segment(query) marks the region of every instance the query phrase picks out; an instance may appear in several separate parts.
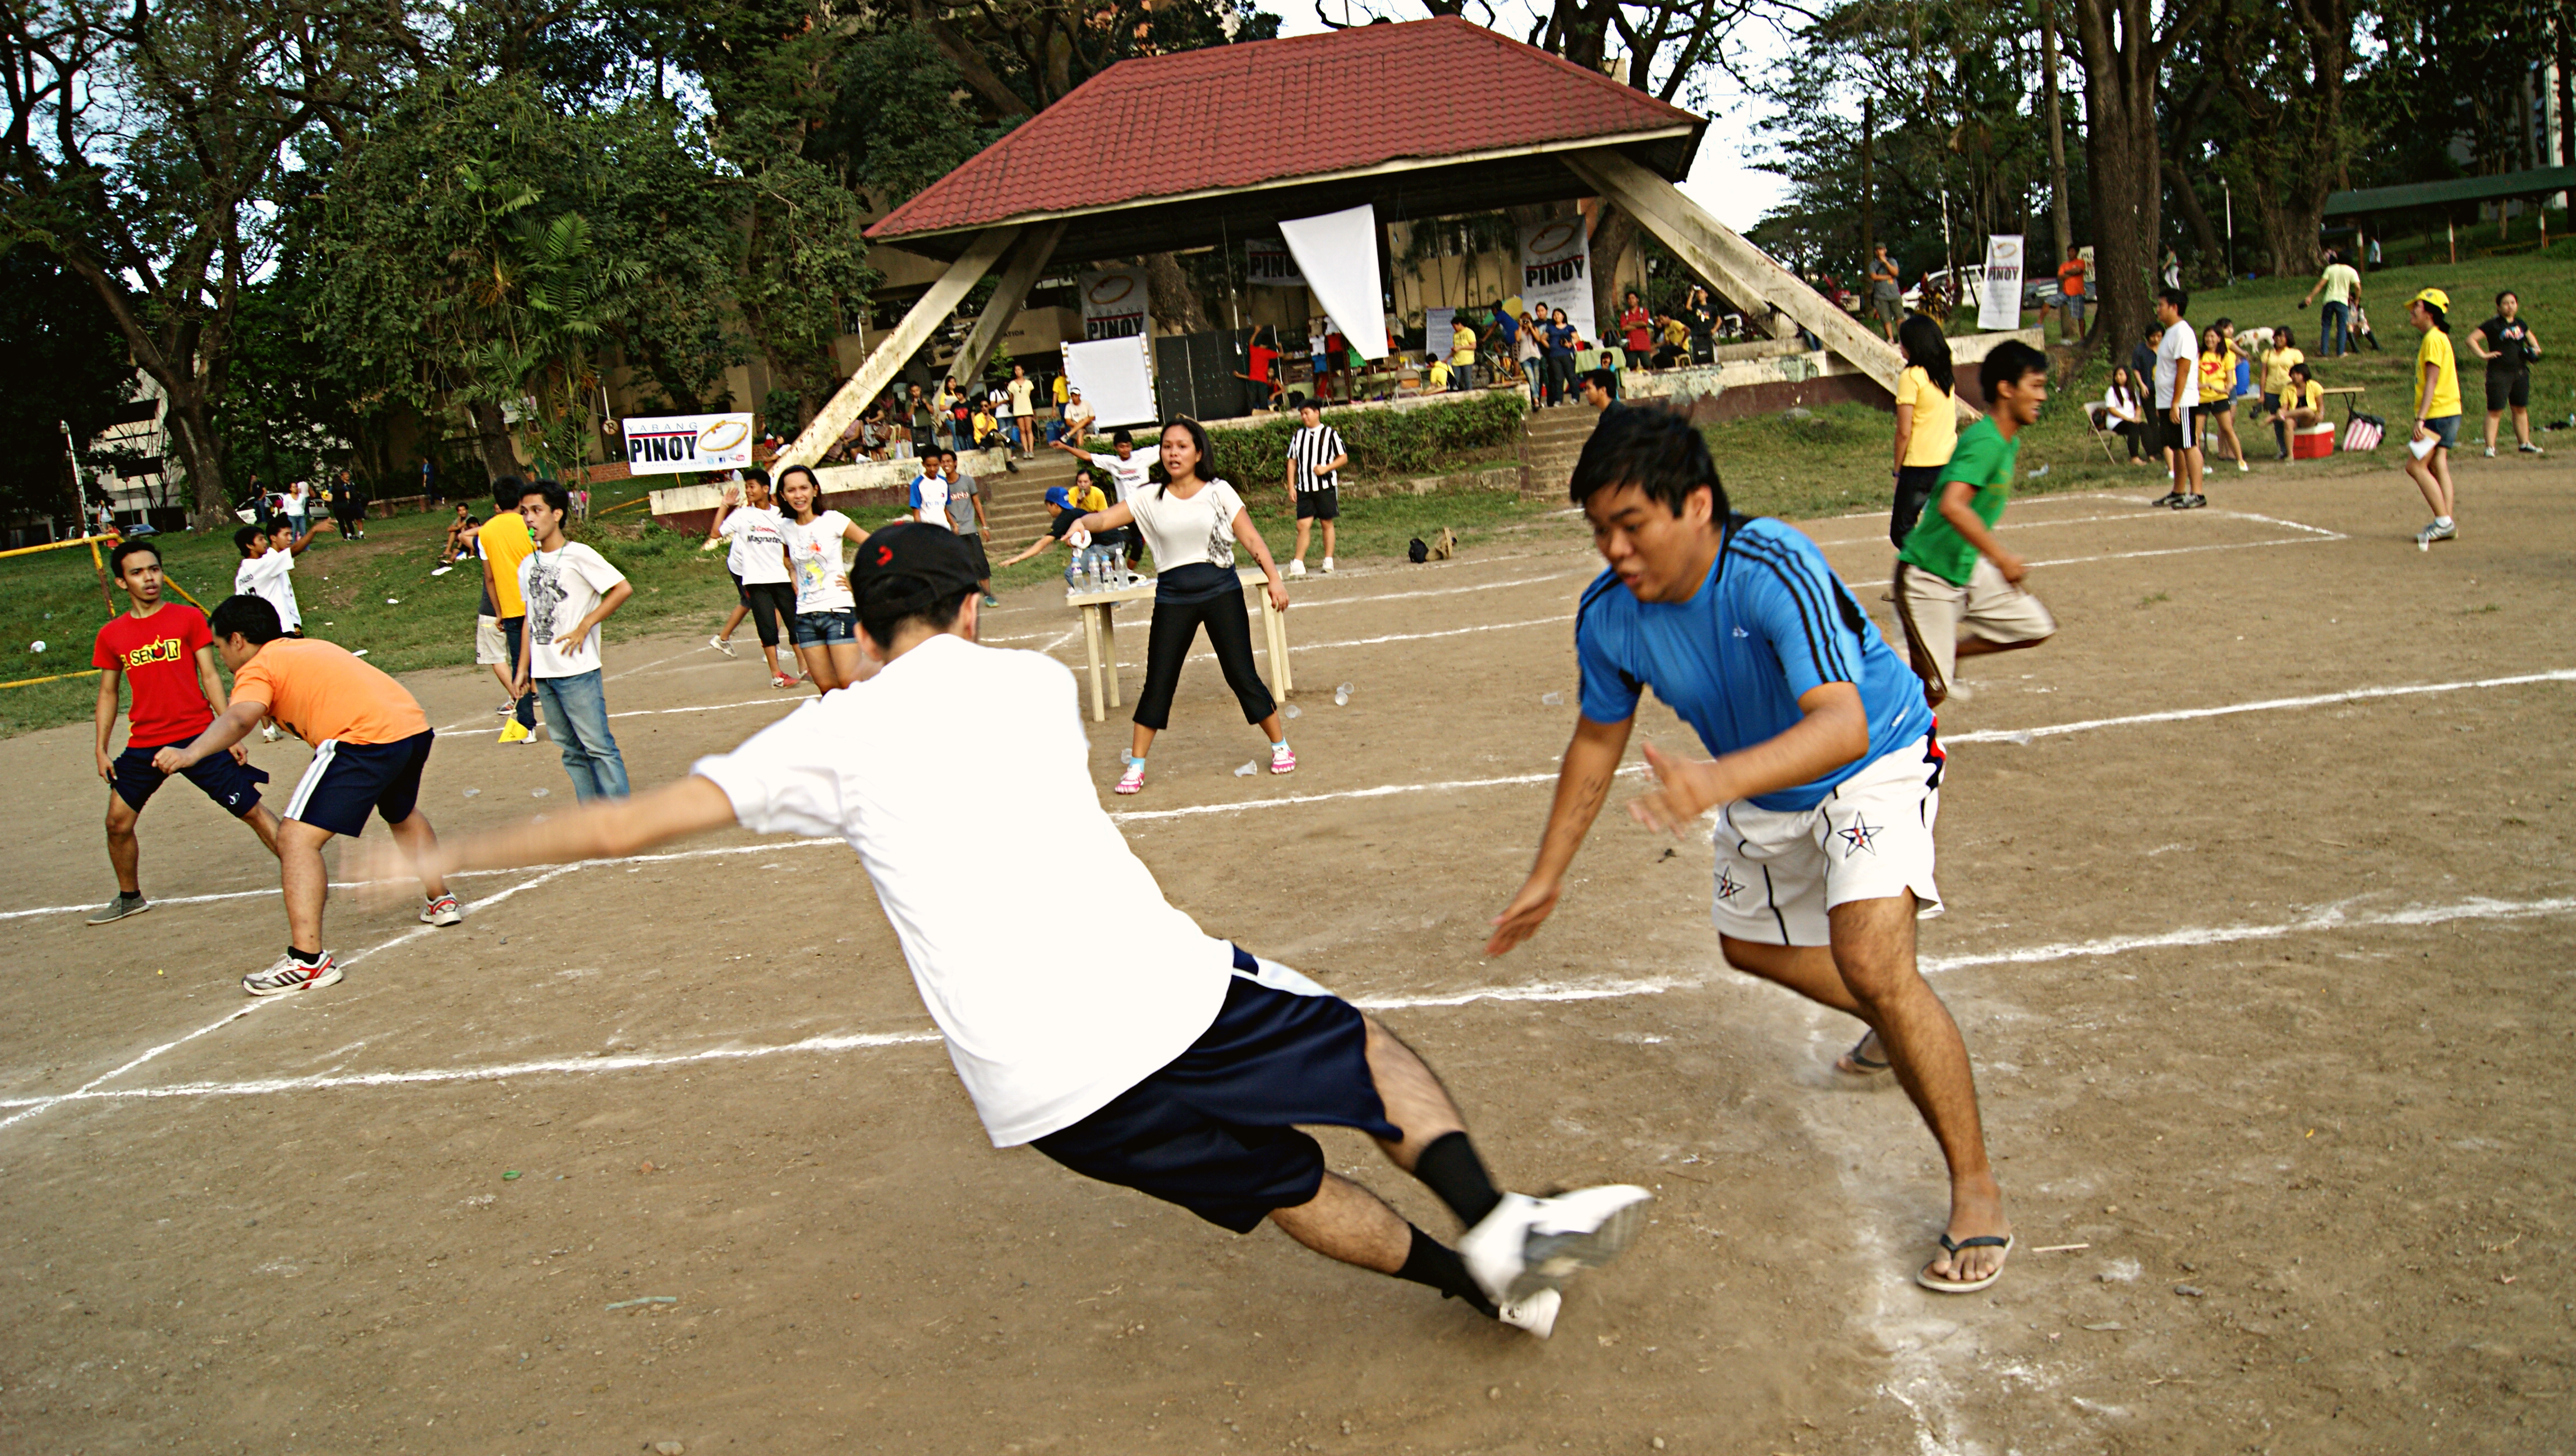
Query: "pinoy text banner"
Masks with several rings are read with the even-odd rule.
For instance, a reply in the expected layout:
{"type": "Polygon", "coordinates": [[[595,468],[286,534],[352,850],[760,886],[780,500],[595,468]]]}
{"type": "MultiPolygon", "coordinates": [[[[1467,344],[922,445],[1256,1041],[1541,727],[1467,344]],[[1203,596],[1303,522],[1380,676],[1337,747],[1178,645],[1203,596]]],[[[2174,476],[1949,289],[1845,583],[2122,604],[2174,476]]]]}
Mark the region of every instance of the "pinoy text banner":
{"type": "Polygon", "coordinates": [[[753,415],[738,413],[660,417],[629,417],[623,422],[630,473],[636,475],[735,470],[752,465],[753,415]]]}
{"type": "Polygon", "coordinates": [[[1246,276],[1252,286],[1301,287],[1306,285],[1306,280],[1293,254],[1282,239],[1249,239],[1246,244],[1246,276]]]}
{"type": "Polygon", "coordinates": [[[1582,339],[1597,342],[1587,227],[1580,215],[1552,219],[1523,228],[1520,235],[1520,258],[1523,274],[1520,291],[1533,318],[1539,317],[1541,309],[1563,309],[1582,339]]]}
{"type": "Polygon", "coordinates": [[[1986,330],[2017,330],[2020,326],[2020,310],[2025,268],[2024,239],[2022,235],[1994,234],[1989,237],[1979,316],[1979,328],[1986,330]]]}
{"type": "Polygon", "coordinates": [[[1078,279],[1086,340],[1096,340],[1150,335],[1147,280],[1142,267],[1124,267],[1080,272],[1078,279]]]}

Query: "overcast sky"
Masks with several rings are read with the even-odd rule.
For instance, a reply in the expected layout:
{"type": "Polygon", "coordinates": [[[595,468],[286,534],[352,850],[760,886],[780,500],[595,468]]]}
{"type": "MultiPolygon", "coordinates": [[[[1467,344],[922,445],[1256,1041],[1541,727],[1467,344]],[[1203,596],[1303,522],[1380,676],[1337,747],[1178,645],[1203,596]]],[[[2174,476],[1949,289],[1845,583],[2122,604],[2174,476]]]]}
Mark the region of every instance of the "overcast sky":
{"type": "MultiPolygon", "coordinates": [[[[1762,102],[1741,95],[1722,78],[1704,106],[1711,117],[1700,151],[1681,189],[1721,221],[1740,231],[1748,229],[1784,196],[1784,179],[1752,169],[1741,161],[1761,149],[1751,127],[1762,115],[1762,102]]],[[[1375,13],[1399,20],[1422,19],[1427,12],[1407,0],[1321,0],[1336,21],[1364,22],[1375,13]]],[[[1262,8],[1282,16],[1282,35],[1318,34],[1327,28],[1317,16],[1317,0],[1258,0],[1262,8]]],[[[1527,35],[1536,18],[1526,0],[1503,0],[1496,7],[1502,33],[1518,38],[1527,35]]]]}

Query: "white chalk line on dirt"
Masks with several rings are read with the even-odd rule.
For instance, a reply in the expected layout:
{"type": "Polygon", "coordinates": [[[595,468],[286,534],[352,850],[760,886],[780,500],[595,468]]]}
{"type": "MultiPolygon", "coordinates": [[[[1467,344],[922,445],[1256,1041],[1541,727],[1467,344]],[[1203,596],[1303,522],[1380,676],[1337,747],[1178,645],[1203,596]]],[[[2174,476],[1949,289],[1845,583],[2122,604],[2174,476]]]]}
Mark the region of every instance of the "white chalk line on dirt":
{"type": "MultiPolygon", "coordinates": [[[[813,699],[802,691],[803,683],[793,690],[773,690],[773,695],[767,698],[714,704],[694,705],[648,710],[630,710],[606,714],[612,720],[632,717],[711,712],[766,705],[797,706],[813,699]]],[[[497,715],[494,725],[473,728],[436,730],[438,737],[496,735],[501,731],[497,715]]]]}
{"type": "MultiPolygon", "coordinates": [[[[0,1119],[0,1131],[66,1101],[93,1099],[102,1095],[103,1085],[171,1051],[288,997],[254,998],[204,1026],[142,1052],[124,1064],[87,1082],[70,1093],[54,1096],[0,1101],[0,1108],[19,1108],[13,1115],[0,1119]]],[[[430,934],[438,927],[424,925],[340,960],[339,964],[348,965],[430,934]]],[[[544,883],[575,867],[567,866],[548,872],[470,904],[466,908],[479,910],[544,883]]]]}
{"type": "MultiPolygon", "coordinates": [[[[2258,712],[2292,710],[2351,702],[2576,680],[2576,668],[2468,681],[2364,688],[2332,693],[2089,720],[2017,730],[1980,730],[1942,736],[1944,746],[2023,741],[2103,729],[2258,712]]],[[[1473,779],[1404,784],[1159,809],[1111,811],[1113,822],[1150,822],[1324,802],[1551,782],[1559,776],[1551,771],[1473,779]]],[[[820,837],[767,840],[749,845],[721,846],[588,861],[567,868],[642,865],[708,857],[754,854],[841,844],[838,838],[820,837]]],[[[273,888],[156,898],[156,908],[204,904],[275,895],[273,888]]],[[[0,921],[84,911],[95,908],[85,903],[0,911],[0,921]]],[[[514,869],[458,872],[454,879],[522,873],[514,869]]],[[[343,892],[360,888],[356,882],[333,882],[329,888],[343,892]]],[[[1642,773],[1640,765],[1629,765],[1622,774],[1642,773]]]]}
{"type": "MultiPolygon", "coordinates": [[[[64,1102],[262,1095],[300,1091],[498,1080],[515,1076],[635,1071],[795,1054],[830,1053],[938,1043],[937,1031],[824,1035],[768,1046],[731,1046],[660,1055],[602,1055],[370,1073],[334,1073],[226,1082],[208,1081],[133,1088],[105,1088],[98,1084],[254,1010],[256,1004],[153,1051],[73,1092],[49,1097],[0,1100],[0,1108],[21,1108],[1,1128],[64,1102]]],[[[2450,904],[2365,913],[2332,906],[2284,922],[2189,928],[2155,935],[2107,938],[1922,959],[1926,974],[1988,965],[2014,965],[2113,956],[2145,949],[2203,947],[2313,933],[2388,927],[2423,927],[2463,921],[2536,919],[2576,912],[2576,896],[2517,902],[2481,897],[2450,904]]],[[[1446,1009],[1482,1004],[1569,1002],[1631,998],[1702,987],[1704,976],[1523,983],[1422,994],[1353,997],[1352,1004],[1364,1010],[1446,1009]]]]}
{"type": "Polygon", "coordinates": [[[2288,710],[2351,702],[2553,682],[2576,681],[2576,669],[2456,682],[2362,688],[2338,692],[2080,721],[2021,730],[1981,730],[1942,737],[1944,745],[1996,742],[2025,743],[2033,739],[2122,726],[2192,720],[2254,712],[2288,710]]]}

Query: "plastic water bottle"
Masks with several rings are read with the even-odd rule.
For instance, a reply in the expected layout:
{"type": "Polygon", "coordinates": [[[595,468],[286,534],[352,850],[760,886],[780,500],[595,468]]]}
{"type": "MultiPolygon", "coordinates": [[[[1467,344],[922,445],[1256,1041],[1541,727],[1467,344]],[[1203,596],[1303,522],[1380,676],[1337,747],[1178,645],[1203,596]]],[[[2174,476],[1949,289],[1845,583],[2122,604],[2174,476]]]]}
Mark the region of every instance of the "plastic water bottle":
{"type": "Polygon", "coordinates": [[[1119,587],[1124,588],[1132,583],[1126,567],[1123,543],[1114,545],[1110,549],[1111,568],[1113,579],[1119,587]]]}

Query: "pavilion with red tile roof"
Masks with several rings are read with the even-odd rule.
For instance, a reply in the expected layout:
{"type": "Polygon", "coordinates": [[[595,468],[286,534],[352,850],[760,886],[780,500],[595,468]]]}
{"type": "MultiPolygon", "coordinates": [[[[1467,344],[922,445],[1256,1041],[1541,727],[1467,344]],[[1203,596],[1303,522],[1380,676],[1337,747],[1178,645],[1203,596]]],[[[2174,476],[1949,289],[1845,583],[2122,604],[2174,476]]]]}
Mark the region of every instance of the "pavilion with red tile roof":
{"type": "Polygon", "coordinates": [[[999,272],[997,287],[951,368],[961,378],[977,373],[1046,269],[1275,235],[1280,222],[1370,204],[1381,224],[1599,197],[1625,210],[1763,332],[1783,337],[1800,328],[1891,391],[1899,363],[1894,349],[1678,191],[1703,136],[1705,118],[1454,15],[1132,59],[1104,70],[869,227],[865,235],[951,264],[782,455],[780,464],[817,460],[986,274],[999,272]]]}

